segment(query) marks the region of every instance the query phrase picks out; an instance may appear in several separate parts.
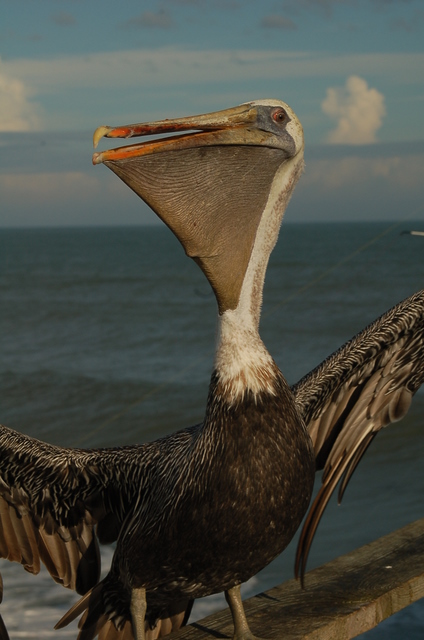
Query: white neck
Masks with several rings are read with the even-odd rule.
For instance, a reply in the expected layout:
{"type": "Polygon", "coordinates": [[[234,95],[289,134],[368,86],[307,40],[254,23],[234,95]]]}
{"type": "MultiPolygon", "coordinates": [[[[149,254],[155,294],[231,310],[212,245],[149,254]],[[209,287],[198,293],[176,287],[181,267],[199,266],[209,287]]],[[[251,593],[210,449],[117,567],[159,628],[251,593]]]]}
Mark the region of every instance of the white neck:
{"type": "Polygon", "coordinates": [[[258,227],[249,263],[243,283],[238,304],[235,309],[226,311],[219,316],[218,339],[215,360],[215,366],[221,382],[227,390],[228,395],[234,400],[239,399],[248,390],[256,394],[262,391],[274,394],[274,362],[262,341],[258,332],[265,275],[270,255],[276,243],[283,216],[292,192],[303,168],[303,153],[282,164],[274,178],[268,199],[258,227]]]}

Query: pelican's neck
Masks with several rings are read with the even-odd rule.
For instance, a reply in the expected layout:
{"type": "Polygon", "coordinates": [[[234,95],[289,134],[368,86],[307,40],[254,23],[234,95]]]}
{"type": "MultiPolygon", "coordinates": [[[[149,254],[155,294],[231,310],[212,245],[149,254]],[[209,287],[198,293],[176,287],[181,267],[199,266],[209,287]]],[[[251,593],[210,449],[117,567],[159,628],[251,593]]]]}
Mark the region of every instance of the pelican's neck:
{"type": "Polygon", "coordinates": [[[247,390],[257,394],[264,391],[275,395],[275,381],[278,370],[272,358],[259,335],[259,324],[265,276],[270,254],[276,243],[283,216],[294,187],[303,169],[303,153],[299,153],[296,157],[282,164],[276,173],[265,208],[258,227],[250,259],[243,283],[238,303],[236,309],[228,309],[219,315],[218,338],[215,361],[215,369],[228,396],[233,400],[243,397],[247,390]]]}

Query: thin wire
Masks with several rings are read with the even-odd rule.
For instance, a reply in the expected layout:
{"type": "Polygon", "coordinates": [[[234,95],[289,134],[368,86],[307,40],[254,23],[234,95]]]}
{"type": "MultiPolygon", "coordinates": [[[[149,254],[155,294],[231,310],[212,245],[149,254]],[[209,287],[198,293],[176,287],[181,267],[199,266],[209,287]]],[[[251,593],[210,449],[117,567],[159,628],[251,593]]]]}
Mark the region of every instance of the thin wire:
{"type": "Polygon", "coordinates": [[[342,265],[350,261],[374,244],[380,239],[404,223],[405,220],[410,218],[419,212],[424,209],[424,205],[422,205],[411,214],[400,221],[392,225],[364,244],[350,254],[339,261],[324,271],[315,278],[304,285],[275,305],[262,316],[264,317],[268,317],[278,309],[314,286],[342,265]]]}
{"type": "MultiPolygon", "coordinates": [[[[424,210],[424,205],[421,205],[411,213],[378,234],[345,257],[324,271],[315,278],[286,297],[262,315],[264,318],[268,317],[279,309],[317,284],[342,265],[348,262],[365,251],[379,240],[400,226],[407,220],[412,218],[418,213],[424,210]]],[[[179,370],[170,378],[165,382],[156,386],[125,407],[120,411],[112,415],[95,428],[78,440],[78,446],[90,439],[96,435],[109,425],[128,413],[134,408],[165,389],[181,376],[206,360],[207,355],[198,358],[179,370]]]]}

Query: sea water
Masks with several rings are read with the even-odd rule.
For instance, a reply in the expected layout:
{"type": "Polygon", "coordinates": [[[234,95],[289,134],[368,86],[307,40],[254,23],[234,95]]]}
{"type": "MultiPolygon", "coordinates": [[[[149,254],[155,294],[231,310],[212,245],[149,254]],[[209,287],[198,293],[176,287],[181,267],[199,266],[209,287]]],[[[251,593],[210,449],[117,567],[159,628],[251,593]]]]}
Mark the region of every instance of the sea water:
{"type": "MultiPolygon", "coordinates": [[[[150,440],[202,420],[214,350],[216,326],[216,303],[206,279],[166,228],[155,226],[130,228],[0,229],[0,423],[53,444],[81,447],[114,446],[150,440]]],[[[289,382],[293,383],[384,311],[424,286],[424,238],[401,234],[402,224],[362,224],[285,224],[270,262],[264,294],[261,336],[289,382]]],[[[381,432],[369,449],[351,481],[341,507],[333,500],[327,509],[314,540],[308,564],[308,570],[424,516],[424,392],[419,392],[406,419],[381,432]]],[[[54,633],[53,625],[76,599],[76,595],[55,584],[45,571],[36,577],[29,575],[18,565],[1,560],[5,596],[0,609],[12,638],[76,638],[75,626],[54,633]]],[[[418,639],[424,636],[424,604],[421,600],[365,635],[368,640],[418,639]]],[[[292,578],[296,540],[284,553],[243,588],[246,597],[292,578]]],[[[221,595],[196,602],[192,619],[198,619],[226,605],[221,595]]],[[[103,564],[106,571],[114,549],[103,549],[103,564]]],[[[422,221],[414,227],[424,229],[422,221]]]]}

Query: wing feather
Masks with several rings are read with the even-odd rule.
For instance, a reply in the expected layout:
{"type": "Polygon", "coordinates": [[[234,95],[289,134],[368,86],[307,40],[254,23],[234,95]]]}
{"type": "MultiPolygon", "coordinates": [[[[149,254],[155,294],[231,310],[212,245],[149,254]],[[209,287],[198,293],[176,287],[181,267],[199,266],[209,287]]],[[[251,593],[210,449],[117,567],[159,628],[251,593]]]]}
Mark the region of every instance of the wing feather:
{"type": "Polygon", "coordinates": [[[424,289],[397,305],[370,325],[328,358],[292,388],[298,408],[306,424],[315,449],[317,469],[323,469],[322,486],[310,509],[301,533],[296,556],[296,575],[300,574],[302,581],[311,544],[321,517],[335,488],[340,481],[339,498],[341,502],[346,487],[362,457],[374,438],[381,429],[403,418],[409,409],[413,396],[424,380],[424,289]]]}
{"type": "Polygon", "coordinates": [[[8,504],[3,500],[0,501],[0,515],[2,523],[2,537],[4,541],[6,549],[5,557],[9,560],[19,562],[26,564],[27,560],[25,557],[25,549],[21,550],[15,529],[17,519],[15,510],[10,510],[8,504]]]}
{"type": "Polygon", "coordinates": [[[38,574],[42,561],[55,581],[82,594],[98,582],[100,574],[100,555],[94,527],[104,519],[108,520],[108,541],[115,539],[122,523],[135,499],[135,495],[142,485],[143,463],[146,447],[133,447],[97,450],[73,450],[52,446],[0,426],[0,556],[22,564],[27,571],[38,574]]]}

